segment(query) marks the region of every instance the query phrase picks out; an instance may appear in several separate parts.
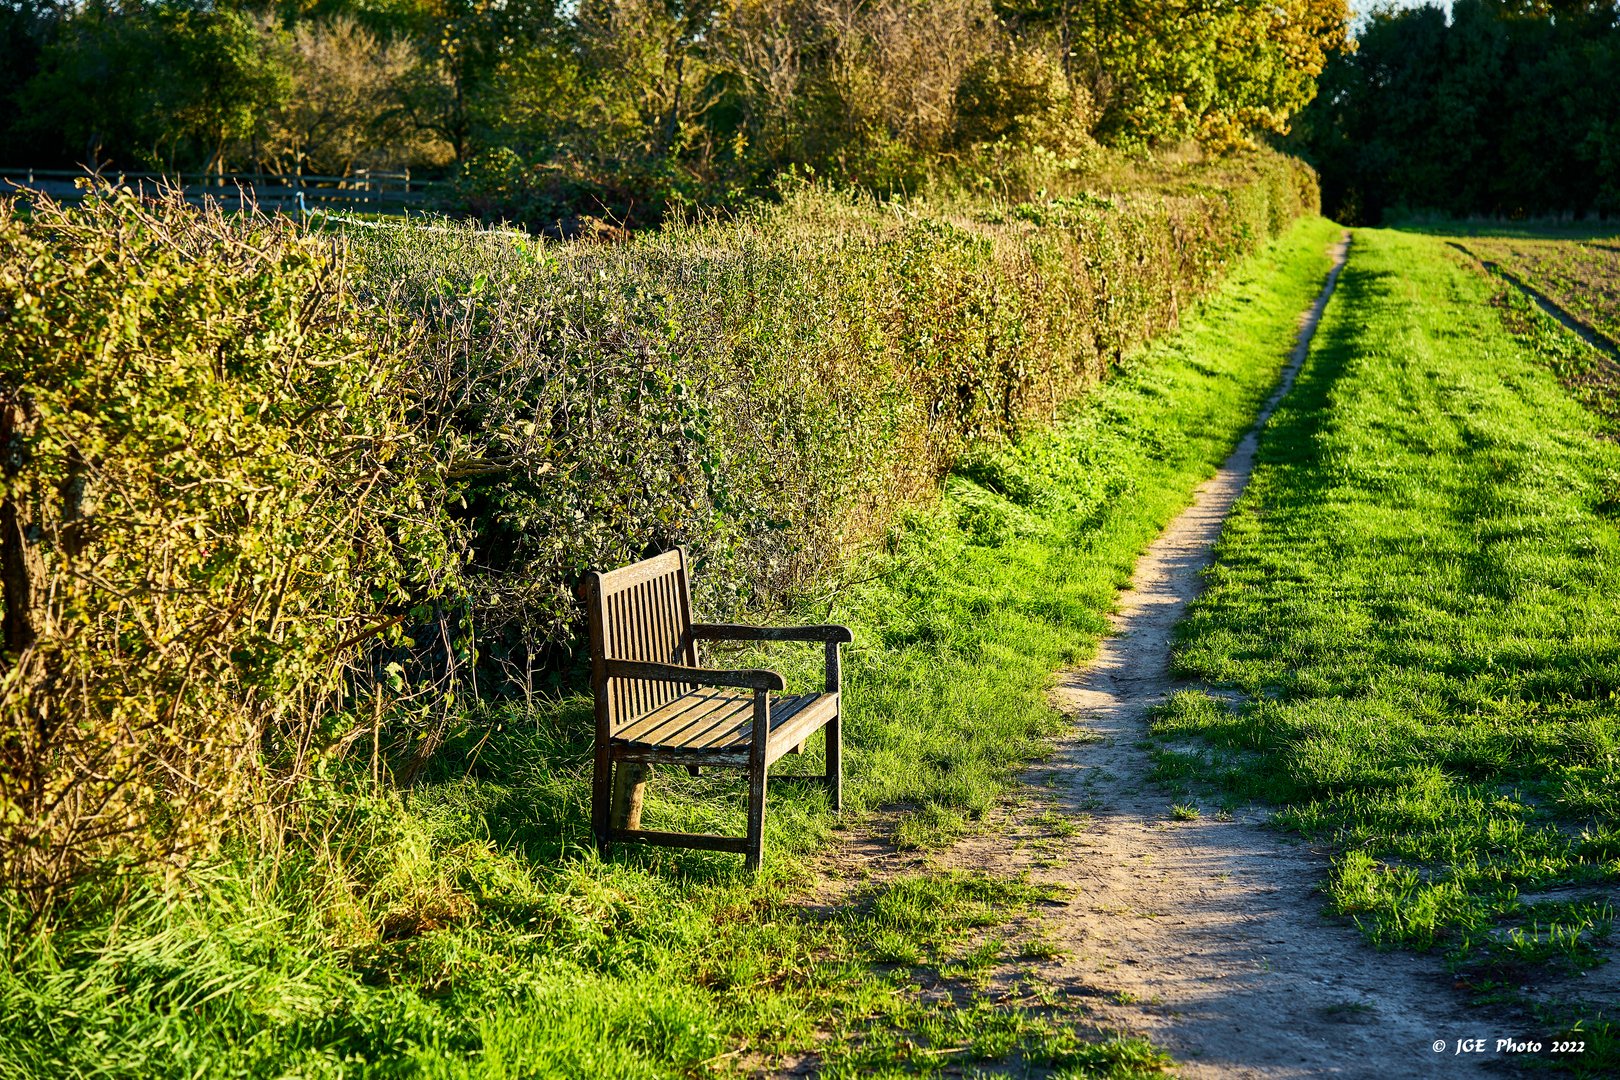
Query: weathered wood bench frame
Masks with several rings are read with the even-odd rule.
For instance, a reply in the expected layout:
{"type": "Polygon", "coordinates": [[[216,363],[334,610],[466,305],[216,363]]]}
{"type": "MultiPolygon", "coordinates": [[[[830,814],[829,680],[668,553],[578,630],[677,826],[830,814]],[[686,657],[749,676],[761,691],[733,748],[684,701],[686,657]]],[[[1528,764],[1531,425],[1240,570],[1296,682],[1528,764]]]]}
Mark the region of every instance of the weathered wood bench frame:
{"type": "Polygon", "coordinates": [[[589,572],[580,587],[589,620],[596,730],[592,798],[592,832],[604,856],[615,842],[627,841],[742,853],[749,871],[761,867],[767,771],[783,754],[802,751],[806,739],[819,728],[826,727],[825,782],[834,811],[842,810],[841,645],[852,641],[851,631],[841,626],[764,627],[692,622],[687,552],[681,548],[608,573],[589,572]],[[649,831],[639,828],[642,787],[652,764],[682,765],[695,772],[704,766],[740,767],[748,779],[747,837],[649,831]],[[820,693],[785,695],[782,675],[765,669],[722,670],[699,667],[698,641],[822,641],[825,651],[825,685],[820,693]]]}

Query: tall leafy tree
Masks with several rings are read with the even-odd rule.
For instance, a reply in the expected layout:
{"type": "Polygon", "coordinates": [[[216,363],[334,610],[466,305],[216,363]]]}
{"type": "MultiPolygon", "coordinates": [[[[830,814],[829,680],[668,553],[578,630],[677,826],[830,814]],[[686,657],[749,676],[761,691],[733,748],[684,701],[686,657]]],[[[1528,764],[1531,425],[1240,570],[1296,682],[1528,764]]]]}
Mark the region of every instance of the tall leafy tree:
{"type": "Polygon", "coordinates": [[[21,122],[24,116],[23,93],[28,84],[38,73],[42,55],[58,35],[72,14],[71,5],[64,0],[0,0],[0,70],[6,77],[0,84],[0,164],[53,164],[60,149],[21,122]]]}
{"type": "Polygon", "coordinates": [[[87,165],[110,158],[153,167],[224,170],[227,150],[237,141],[250,140],[267,115],[280,106],[291,86],[286,36],[241,11],[198,3],[169,3],[122,7],[98,0],[73,19],[42,53],[39,73],[27,86],[23,99],[35,131],[57,133],[67,146],[81,148],[87,165]]]}
{"type": "Polygon", "coordinates": [[[1326,59],[1347,46],[1348,8],[1342,0],[1096,0],[1002,0],[1001,11],[1016,24],[1045,29],[1059,46],[1070,81],[1087,87],[1099,112],[1097,135],[1115,143],[1135,145],[1200,138],[1223,146],[1239,143],[1258,133],[1285,131],[1291,116],[1311,99],[1326,59]]]}
{"type": "Polygon", "coordinates": [[[1320,96],[1303,112],[1294,145],[1319,167],[1327,209],[1348,219],[1376,221],[1390,209],[1430,209],[1459,214],[1528,215],[1558,213],[1620,212],[1620,27],[1620,8],[1615,3],[1457,0],[1449,18],[1437,7],[1375,12],[1360,33],[1356,51],[1333,58],[1322,75],[1320,96]]]}
{"type": "Polygon", "coordinates": [[[347,175],[358,165],[395,165],[432,154],[402,113],[398,91],[418,61],[407,40],[381,38],[348,15],[297,21],[291,32],[291,89],[281,109],[271,113],[258,155],[281,172],[308,172],[347,175]]]}
{"type": "Polygon", "coordinates": [[[422,61],[404,86],[402,98],[405,113],[418,128],[444,140],[457,160],[466,160],[483,143],[488,143],[492,119],[486,105],[500,97],[501,74],[516,60],[542,46],[558,20],[551,0],[424,0],[414,13],[413,28],[422,61]]]}

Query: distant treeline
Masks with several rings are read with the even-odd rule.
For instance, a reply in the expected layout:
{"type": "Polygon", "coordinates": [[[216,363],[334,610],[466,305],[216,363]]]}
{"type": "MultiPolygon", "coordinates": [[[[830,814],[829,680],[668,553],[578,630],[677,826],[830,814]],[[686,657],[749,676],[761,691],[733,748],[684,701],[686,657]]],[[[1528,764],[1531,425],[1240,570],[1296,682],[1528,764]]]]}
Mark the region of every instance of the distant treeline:
{"type": "Polygon", "coordinates": [[[0,0],[0,166],[100,164],[174,171],[346,173],[358,168],[415,168],[458,177],[467,208],[545,224],[582,208],[604,218],[645,220],[672,206],[734,202],[769,187],[789,168],[881,191],[907,189],[945,173],[1024,194],[1095,166],[1098,144],[1132,147],[1200,142],[1226,148],[1281,129],[1311,96],[1325,56],[1347,43],[1345,0],[693,0],[0,0]]]}
{"type": "Polygon", "coordinates": [[[1345,221],[1376,222],[1390,211],[1431,210],[1460,215],[1620,214],[1620,6],[1610,0],[1455,0],[1450,21],[1438,6],[1373,13],[1359,35],[1358,49],[1332,55],[1319,81],[1320,96],[1297,118],[1295,145],[1320,171],[1325,211],[1345,221]]]}

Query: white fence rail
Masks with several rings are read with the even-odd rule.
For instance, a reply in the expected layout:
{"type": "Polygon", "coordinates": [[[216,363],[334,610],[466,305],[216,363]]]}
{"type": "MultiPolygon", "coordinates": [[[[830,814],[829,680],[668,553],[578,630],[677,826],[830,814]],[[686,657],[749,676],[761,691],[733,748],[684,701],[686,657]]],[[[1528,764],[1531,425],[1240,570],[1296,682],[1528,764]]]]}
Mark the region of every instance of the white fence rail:
{"type": "MultiPolygon", "coordinates": [[[[411,178],[409,171],[360,170],[347,176],[330,176],[262,173],[226,174],[167,174],[151,172],[103,171],[99,178],[119,186],[153,193],[166,187],[179,188],[190,202],[212,199],[229,208],[256,204],[263,212],[307,212],[319,209],[385,214],[404,214],[429,203],[434,185],[411,178]]],[[[0,167],[0,194],[37,192],[60,202],[78,202],[85,193],[75,182],[91,174],[83,170],[66,170],[0,167]]]]}

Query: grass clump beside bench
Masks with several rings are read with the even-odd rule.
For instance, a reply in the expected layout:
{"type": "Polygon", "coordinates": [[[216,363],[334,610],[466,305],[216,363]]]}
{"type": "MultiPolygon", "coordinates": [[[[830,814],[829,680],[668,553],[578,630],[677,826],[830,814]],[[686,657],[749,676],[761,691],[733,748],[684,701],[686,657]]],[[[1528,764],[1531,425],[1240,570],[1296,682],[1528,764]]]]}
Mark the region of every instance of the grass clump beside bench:
{"type": "MultiPolygon", "coordinates": [[[[485,708],[407,793],[373,789],[341,763],[329,761],[272,847],[239,842],[177,887],[140,882],[126,898],[86,888],[50,933],[0,941],[0,1074],[34,1077],[94,1072],[111,1077],[335,1075],[464,1077],[704,1075],[813,1059],[827,1076],[928,1075],[1011,1059],[1068,1076],[1154,1076],[1166,1060],[1148,1044],[1087,1029],[1078,1003],[1035,983],[1019,1002],[989,998],[984,980],[1019,960],[1005,923],[1045,899],[1029,885],[969,875],[923,875],[855,888],[852,899],[817,909],[802,900],[813,858],[833,827],[824,792],[812,788],[774,799],[766,833],[774,857],[758,881],[739,874],[734,855],[647,849],[596,861],[589,847],[590,703],[575,698],[485,708]]],[[[964,464],[937,506],[907,516],[865,582],[851,583],[829,614],[856,630],[844,664],[847,806],[858,815],[898,806],[896,838],[915,845],[945,841],[999,799],[1059,722],[1044,700],[1053,669],[1089,655],[1136,557],[1231,449],[1283,365],[1300,315],[1320,287],[1335,226],[1308,218],[1236,273],[1178,334],[1138,354],[1048,433],[964,464]]],[[[649,827],[740,832],[744,817],[733,779],[666,771],[649,788],[644,814],[649,827]]],[[[821,678],[815,656],[781,668],[791,683],[821,678]]],[[[815,741],[800,760],[808,773],[824,765],[815,741]]],[[[826,607],[795,612],[807,623],[828,618],[826,607]]]]}

